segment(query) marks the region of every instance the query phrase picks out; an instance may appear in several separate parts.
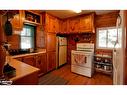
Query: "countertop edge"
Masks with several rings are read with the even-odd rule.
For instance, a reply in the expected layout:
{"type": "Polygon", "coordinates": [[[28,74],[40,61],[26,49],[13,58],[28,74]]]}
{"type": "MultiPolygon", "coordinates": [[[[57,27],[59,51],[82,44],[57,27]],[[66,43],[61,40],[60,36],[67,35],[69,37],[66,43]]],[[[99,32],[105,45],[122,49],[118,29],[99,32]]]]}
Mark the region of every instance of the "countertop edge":
{"type": "Polygon", "coordinates": [[[23,54],[19,55],[11,56],[13,58],[25,57],[26,56],[35,55],[39,54],[46,53],[46,51],[41,51],[43,52],[31,53],[27,54],[23,54]]]}
{"type": "MultiPolygon", "coordinates": [[[[35,72],[38,72],[40,69],[37,68],[36,67],[31,66],[25,63],[12,58],[10,59],[12,60],[12,63],[10,62],[10,65],[13,66],[14,68],[16,68],[16,71],[17,73],[20,72],[20,69],[23,69],[23,67],[27,66],[27,68],[26,69],[28,69],[28,68],[31,69],[32,71],[28,71],[28,72],[21,75],[17,75],[15,77],[10,78],[9,80],[14,81],[29,75],[35,72]],[[18,69],[17,67],[22,67],[18,69]],[[14,61],[15,63],[13,63],[14,61]],[[22,65],[20,66],[20,65],[22,65]],[[17,70],[18,70],[18,71],[17,70]]],[[[25,70],[25,69],[24,70],[25,70]]]]}

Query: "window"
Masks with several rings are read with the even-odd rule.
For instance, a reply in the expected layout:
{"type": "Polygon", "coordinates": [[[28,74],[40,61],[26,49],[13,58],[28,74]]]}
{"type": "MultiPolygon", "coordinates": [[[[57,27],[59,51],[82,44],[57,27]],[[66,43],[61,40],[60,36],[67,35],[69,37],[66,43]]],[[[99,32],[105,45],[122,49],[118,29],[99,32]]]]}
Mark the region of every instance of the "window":
{"type": "Polygon", "coordinates": [[[28,25],[24,25],[23,32],[22,30],[20,35],[21,39],[21,44],[20,42],[21,46],[21,50],[22,49],[34,48],[34,37],[35,27],[33,26],[28,25]]]}
{"type": "MultiPolygon", "coordinates": [[[[113,49],[117,39],[117,28],[115,27],[109,27],[105,28],[98,28],[97,31],[97,48],[104,48],[109,49],[113,49]]],[[[121,47],[121,37],[122,31],[121,30],[123,29],[119,28],[118,31],[118,39],[119,47],[121,47]]]]}

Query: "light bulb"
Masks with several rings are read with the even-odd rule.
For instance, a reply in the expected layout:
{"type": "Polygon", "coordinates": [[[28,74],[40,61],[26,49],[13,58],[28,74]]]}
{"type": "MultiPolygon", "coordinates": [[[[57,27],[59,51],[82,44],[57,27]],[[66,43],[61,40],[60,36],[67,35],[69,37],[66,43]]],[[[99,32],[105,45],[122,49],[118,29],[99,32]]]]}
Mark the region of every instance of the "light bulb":
{"type": "Polygon", "coordinates": [[[78,9],[74,9],[73,11],[77,13],[79,13],[83,10],[78,9]]]}

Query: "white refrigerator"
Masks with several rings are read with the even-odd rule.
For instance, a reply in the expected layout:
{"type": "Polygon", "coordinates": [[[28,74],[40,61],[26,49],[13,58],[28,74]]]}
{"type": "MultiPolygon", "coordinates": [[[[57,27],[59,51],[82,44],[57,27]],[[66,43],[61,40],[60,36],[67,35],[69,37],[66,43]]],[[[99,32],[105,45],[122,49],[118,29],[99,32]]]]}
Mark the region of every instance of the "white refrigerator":
{"type": "Polygon", "coordinates": [[[57,60],[56,58],[57,62],[57,68],[67,63],[67,39],[68,38],[64,37],[57,36],[57,44],[56,49],[57,47],[56,51],[57,49],[56,53],[58,54],[56,54],[57,58],[56,56],[57,60]]]}

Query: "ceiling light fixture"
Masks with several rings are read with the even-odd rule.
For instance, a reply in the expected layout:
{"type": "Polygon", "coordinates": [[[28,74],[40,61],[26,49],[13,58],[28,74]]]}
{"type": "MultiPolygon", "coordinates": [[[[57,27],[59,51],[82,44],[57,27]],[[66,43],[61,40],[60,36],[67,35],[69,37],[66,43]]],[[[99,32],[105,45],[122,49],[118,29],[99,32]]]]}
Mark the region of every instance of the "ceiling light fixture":
{"type": "Polygon", "coordinates": [[[79,13],[83,10],[79,9],[74,9],[71,11],[77,12],[75,13],[79,13]]]}

